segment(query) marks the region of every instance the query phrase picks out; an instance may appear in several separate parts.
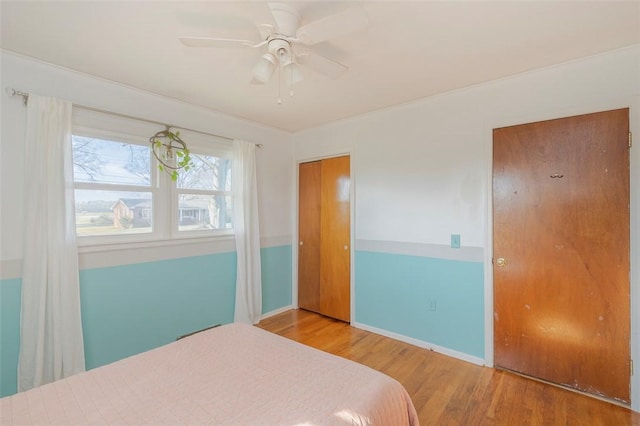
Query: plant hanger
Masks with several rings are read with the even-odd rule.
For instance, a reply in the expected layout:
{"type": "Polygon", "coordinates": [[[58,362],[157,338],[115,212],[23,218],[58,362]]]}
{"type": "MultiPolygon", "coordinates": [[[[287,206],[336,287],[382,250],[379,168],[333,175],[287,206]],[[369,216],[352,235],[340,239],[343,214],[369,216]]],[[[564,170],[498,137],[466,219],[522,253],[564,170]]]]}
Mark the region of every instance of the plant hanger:
{"type": "Polygon", "coordinates": [[[154,156],[159,162],[158,167],[160,171],[164,171],[171,176],[172,181],[176,181],[179,175],[178,170],[183,169],[187,172],[191,166],[191,159],[189,150],[186,144],[180,137],[180,131],[172,132],[170,126],[166,126],[166,129],[158,132],[149,138],[154,156]]]}

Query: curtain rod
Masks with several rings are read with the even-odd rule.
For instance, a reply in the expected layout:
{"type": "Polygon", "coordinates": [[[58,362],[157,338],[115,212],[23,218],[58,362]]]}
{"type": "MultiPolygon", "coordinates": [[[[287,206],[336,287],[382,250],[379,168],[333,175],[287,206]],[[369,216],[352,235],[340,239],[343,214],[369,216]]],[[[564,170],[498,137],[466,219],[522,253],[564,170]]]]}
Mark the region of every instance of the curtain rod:
{"type": "MultiPolygon", "coordinates": [[[[124,118],[131,119],[164,126],[168,128],[175,128],[224,139],[229,141],[233,141],[233,138],[225,136],[188,128],[179,126],[171,125],[157,121],[152,120],[128,115],[105,110],[78,104],[73,104],[74,107],[87,110],[116,116],[124,118]]],[[[22,96],[24,105],[27,106],[29,97],[29,92],[24,92],[11,88],[11,96],[22,96]]],[[[263,144],[256,144],[257,148],[262,148],[263,144]]]]}
{"type": "Polygon", "coordinates": [[[23,102],[24,106],[27,106],[28,103],[29,93],[24,92],[15,90],[16,89],[11,88],[11,95],[14,96],[20,96],[23,98],[23,102]]]}

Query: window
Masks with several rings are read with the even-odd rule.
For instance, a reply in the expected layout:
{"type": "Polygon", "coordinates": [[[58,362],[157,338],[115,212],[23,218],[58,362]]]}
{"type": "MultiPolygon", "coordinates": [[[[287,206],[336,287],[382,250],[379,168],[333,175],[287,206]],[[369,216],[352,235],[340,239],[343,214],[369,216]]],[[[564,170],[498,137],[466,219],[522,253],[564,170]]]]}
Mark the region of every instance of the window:
{"type": "Polygon", "coordinates": [[[158,190],[152,186],[151,152],[149,147],[124,142],[74,135],[72,139],[75,191],[76,231],[78,236],[98,236],[149,233],[153,232],[153,200],[158,190]]]}
{"type": "MultiPolygon", "coordinates": [[[[174,181],[165,173],[159,171],[147,137],[141,137],[140,131],[125,135],[100,129],[75,126],[72,139],[76,220],[76,232],[81,244],[93,244],[212,236],[232,233],[231,168],[231,148],[229,143],[220,143],[192,132],[181,132],[181,137],[186,141],[191,152],[192,164],[189,170],[180,170],[178,179],[174,181]]],[[[145,133],[149,135],[156,133],[155,129],[145,133]]]]}
{"type": "Polygon", "coordinates": [[[228,229],[232,228],[231,191],[231,160],[207,155],[192,154],[192,166],[189,171],[181,173],[177,181],[179,224],[179,231],[215,229],[228,229]]]}

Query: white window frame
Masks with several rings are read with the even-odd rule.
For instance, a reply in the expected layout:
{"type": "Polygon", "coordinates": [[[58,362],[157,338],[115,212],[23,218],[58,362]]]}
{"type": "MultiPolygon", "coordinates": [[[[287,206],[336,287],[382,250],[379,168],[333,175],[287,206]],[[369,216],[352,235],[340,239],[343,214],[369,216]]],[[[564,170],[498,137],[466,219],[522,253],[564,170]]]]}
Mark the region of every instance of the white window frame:
{"type": "MultiPolygon", "coordinates": [[[[91,235],[87,236],[77,235],[78,246],[92,252],[92,246],[100,251],[100,247],[116,248],[121,245],[125,247],[147,247],[180,244],[190,241],[206,241],[233,238],[234,229],[179,230],[178,196],[180,192],[209,195],[222,194],[231,195],[230,191],[222,191],[178,189],[176,184],[167,173],[159,171],[157,159],[151,153],[151,186],[74,182],[74,189],[151,192],[152,200],[152,232],[112,235],[91,235]]],[[[122,118],[99,113],[90,112],[88,120],[81,112],[81,119],[74,118],[73,135],[139,145],[150,146],[149,137],[161,129],[156,124],[150,129],[150,125],[143,122],[137,127],[134,120],[128,120],[123,127],[122,118]],[[125,128],[127,134],[111,130],[125,128]]],[[[230,141],[193,132],[181,131],[181,138],[186,142],[191,153],[219,157],[232,160],[232,147],[230,141]]]]}
{"type": "MultiPolygon", "coordinates": [[[[232,195],[231,191],[192,189],[178,189],[176,182],[171,182],[170,189],[171,211],[173,214],[171,226],[171,239],[177,239],[198,238],[210,236],[225,236],[234,235],[234,228],[228,229],[194,230],[179,230],[179,207],[178,205],[179,195],[184,193],[198,195],[232,195]]],[[[192,142],[187,141],[189,150],[191,155],[204,155],[227,159],[232,161],[233,151],[230,142],[227,147],[208,144],[198,143],[198,139],[192,139],[192,142]]],[[[232,187],[233,189],[233,182],[231,182],[232,187]]]]}

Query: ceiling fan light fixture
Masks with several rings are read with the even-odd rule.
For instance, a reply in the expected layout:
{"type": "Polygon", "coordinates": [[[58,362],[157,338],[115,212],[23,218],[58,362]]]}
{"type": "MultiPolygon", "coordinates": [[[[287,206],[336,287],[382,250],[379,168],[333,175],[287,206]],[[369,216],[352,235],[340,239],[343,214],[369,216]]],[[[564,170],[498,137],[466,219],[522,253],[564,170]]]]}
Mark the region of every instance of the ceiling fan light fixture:
{"type": "Polygon", "coordinates": [[[290,81],[292,85],[300,82],[304,80],[303,72],[302,74],[299,66],[293,62],[290,62],[283,67],[285,75],[290,81]]]}
{"type": "Polygon", "coordinates": [[[292,1],[266,1],[274,22],[257,25],[261,40],[254,42],[248,40],[213,37],[178,37],[183,44],[190,47],[207,47],[266,48],[266,52],[253,67],[251,84],[262,85],[270,81],[277,68],[278,103],[281,103],[280,94],[283,80],[288,86],[292,97],[294,84],[302,80],[302,74],[298,68],[300,66],[307,67],[329,78],[339,78],[349,67],[304,47],[304,45],[312,45],[355,32],[365,28],[369,23],[367,15],[361,6],[356,5],[337,13],[301,25],[301,11],[304,7],[292,1]]]}
{"type": "Polygon", "coordinates": [[[279,48],[276,52],[279,63],[283,66],[286,64],[291,62],[291,56],[289,52],[286,48],[279,48]]]}
{"type": "Polygon", "coordinates": [[[263,84],[267,82],[271,77],[275,69],[276,65],[276,59],[274,55],[270,53],[264,53],[258,63],[255,66],[253,70],[253,77],[251,83],[254,84],[263,84]]]}

